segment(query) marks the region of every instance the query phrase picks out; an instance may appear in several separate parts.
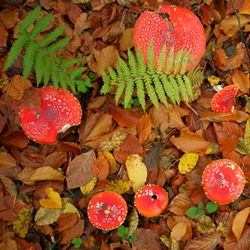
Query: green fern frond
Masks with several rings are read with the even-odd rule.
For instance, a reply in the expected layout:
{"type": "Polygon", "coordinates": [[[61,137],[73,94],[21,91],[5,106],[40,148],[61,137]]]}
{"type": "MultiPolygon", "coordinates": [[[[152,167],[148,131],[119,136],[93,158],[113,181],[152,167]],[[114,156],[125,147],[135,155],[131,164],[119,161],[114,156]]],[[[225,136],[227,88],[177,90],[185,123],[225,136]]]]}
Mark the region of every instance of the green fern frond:
{"type": "Polygon", "coordinates": [[[131,75],[133,76],[137,76],[138,74],[138,69],[137,62],[135,57],[131,51],[132,50],[128,49],[128,60],[130,67],[131,71],[131,75]]]}
{"type": "Polygon", "coordinates": [[[133,79],[128,79],[125,91],[124,103],[124,107],[127,108],[132,97],[132,95],[134,88],[134,83],[133,79]]]}
{"type": "Polygon", "coordinates": [[[159,75],[160,74],[163,72],[165,62],[166,54],[166,43],[164,43],[164,44],[158,58],[157,63],[157,67],[156,71],[159,75]]]}
{"type": "Polygon", "coordinates": [[[175,75],[169,75],[169,77],[168,78],[171,85],[171,88],[173,88],[173,90],[175,97],[175,102],[179,105],[181,101],[180,92],[178,84],[176,78],[175,80],[175,75]]]}
{"type": "Polygon", "coordinates": [[[70,40],[70,36],[68,36],[58,41],[47,47],[47,49],[48,53],[53,54],[57,52],[59,50],[66,46],[66,45],[70,40]]]}
{"type": "Polygon", "coordinates": [[[117,105],[122,94],[125,88],[125,81],[124,81],[120,83],[117,88],[115,98],[116,105],[117,105]]]}
{"type": "Polygon", "coordinates": [[[182,48],[182,49],[178,51],[177,55],[175,56],[174,65],[174,73],[175,75],[178,74],[179,70],[180,72],[180,66],[181,66],[183,51],[184,51],[183,49],[185,48],[182,48]]]}
{"type": "Polygon", "coordinates": [[[172,46],[169,52],[167,59],[165,72],[164,73],[169,75],[173,67],[174,63],[174,46],[172,46]]]}
{"type": "Polygon", "coordinates": [[[175,95],[176,90],[176,88],[178,92],[178,87],[177,85],[175,90],[175,87],[174,89],[170,82],[168,78],[168,75],[164,74],[161,74],[160,77],[162,84],[163,82],[163,87],[165,91],[165,92],[170,99],[175,105],[176,103],[176,93],[175,95]]]}
{"type": "Polygon", "coordinates": [[[155,90],[160,100],[164,105],[165,103],[166,108],[168,105],[167,100],[164,89],[160,80],[160,79],[159,75],[153,75],[153,81],[155,86],[155,90]]]}
{"type": "Polygon", "coordinates": [[[74,65],[75,64],[79,63],[81,60],[80,58],[73,58],[75,59],[70,59],[66,60],[61,63],[61,66],[65,68],[68,68],[74,65]]]}
{"type": "Polygon", "coordinates": [[[183,80],[181,75],[177,75],[176,77],[176,81],[177,80],[181,95],[182,95],[183,100],[187,103],[189,102],[189,99],[185,84],[183,80]]]}
{"type": "Polygon", "coordinates": [[[53,84],[56,90],[58,88],[59,84],[59,74],[61,73],[59,69],[57,64],[53,63],[52,64],[51,72],[51,76],[53,83],[53,84]]]}
{"type": "Polygon", "coordinates": [[[159,108],[158,101],[158,99],[154,88],[151,83],[152,81],[151,77],[147,75],[143,77],[145,84],[145,88],[146,86],[147,93],[150,99],[154,106],[156,106],[157,110],[159,108]]]}
{"type": "Polygon", "coordinates": [[[101,75],[104,83],[100,91],[101,94],[106,94],[111,90],[110,79],[110,78],[102,68],[101,73],[101,75]]]}
{"type": "Polygon", "coordinates": [[[35,60],[35,65],[34,65],[36,76],[37,86],[39,85],[42,79],[44,66],[43,55],[43,51],[41,50],[39,50],[36,55],[35,60]]]}
{"type": "Polygon", "coordinates": [[[31,73],[34,61],[35,55],[37,48],[36,44],[32,43],[28,43],[25,48],[25,54],[23,60],[23,66],[24,64],[23,70],[23,74],[24,80],[28,78],[29,73],[31,73]]]}
{"type": "Polygon", "coordinates": [[[65,76],[64,71],[63,73],[60,69],[59,72],[59,76],[60,84],[64,91],[66,92],[67,90],[67,84],[68,82],[66,77],[65,76]]]}
{"type": "Polygon", "coordinates": [[[112,80],[112,81],[116,81],[118,78],[118,77],[115,71],[110,67],[108,67],[108,69],[110,76],[112,80]]]}
{"type": "Polygon", "coordinates": [[[155,70],[155,57],[153,47],[153,41],[151,41],[147,51],[147,68],[148,68],[147,72],[150,74],[154,74],[155,70]]]}
{"type": "Polygon", "coordinates": [[[181,63],[180,75],[184,75],[186,71],[187,66],[190,53],[191,52],[187,52],[183,57],[181,63]]]}
{"type": "Polygon", "coordinates": [[[49,58],[44,55],[43,56],[43,60],[45,64],[44,67],[43,73],[44,85],[47,86],[49,82],[51,73],[52,65],[50,64],[52,64],[49,59],[49,58]]]}
{"type": "Polygon", "coordinates": [[[145,111],[145,96],[144,83],[141,77],[136,77],[135,79],[137,91],[137,96],[140,103],[144,111],[145,111]]]}
{"type": "Polygon", "coordinates": [[[193,99],[193,89],[192,84],[190,80],[190,78],[185,75],[183,75],[183,79],[185,83],[186,90],[188,94],[188,96],[189,96],[192,101],[193,99]]]}

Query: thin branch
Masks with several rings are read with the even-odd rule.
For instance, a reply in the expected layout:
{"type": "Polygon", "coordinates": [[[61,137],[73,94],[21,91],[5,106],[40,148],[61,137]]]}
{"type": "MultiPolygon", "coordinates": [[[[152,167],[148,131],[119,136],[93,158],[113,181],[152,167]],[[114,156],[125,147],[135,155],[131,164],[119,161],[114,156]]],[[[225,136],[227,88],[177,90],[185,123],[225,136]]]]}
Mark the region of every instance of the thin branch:
{"type": "Polygon", "coordinates": [[[198,9],[206,3],[206,0],[205,0],[202,2],[193,10],[191,11],[194,12],[198,10],[198,9]]]}

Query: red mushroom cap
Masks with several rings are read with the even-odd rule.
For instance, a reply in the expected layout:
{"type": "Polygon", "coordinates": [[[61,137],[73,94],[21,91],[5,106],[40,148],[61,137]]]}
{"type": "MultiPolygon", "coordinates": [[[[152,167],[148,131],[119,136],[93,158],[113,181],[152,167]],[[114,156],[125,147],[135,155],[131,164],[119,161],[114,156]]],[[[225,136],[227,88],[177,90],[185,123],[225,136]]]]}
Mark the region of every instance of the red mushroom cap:
{"type": "Polygon", "coordinates": [[[238,198],[241,194],[244,189],[245,181],[244,173],[240,167],[234,162],[228,159],[219,159],[221,160],[216,160],[210,163],[205,169],[202,176],[202,182],[205,193],[209,199],[219,204],[227,204],[232,202],[238,198]]]}
{"type": "Polygon", "coordinates": [[[225,87],[216,93],[212,99],[211,106],[212,110],[216,112],[232,112],[234,107],[235,100],[234,98],[237,92],[238,88],[238,86],[234,85],[230,85],[225,87]]]}
{"type": "Polygon", "coordinates": [[[54,86],[48,86],[40,89],[41,103],[41,109],[29,109],[21,107],[19,110],[19,119],[23,130],[28,137],[33,140],[39,143],[54,144],[56,141],[56,137],[57,133],[62,132],[69,128],[70,126],[77,125],[80,123],[82,115],[81,105],[74,95],[68,91],[65,93],[63,89],[59,87],[56,91],[54,86]]]}
{"type": "Polygon", "coordinates": [[[134,200],[135,206],[139,213],[147,217],[152,217],[160,215],[168,205],[168,195],[166,191],[162,188],[156,185],[145,185],[145,186],[138,190],[135,196],[134,200]]]}
{"type": "Polygon", "coordinates": [[[136,49],[139,43],[146,62],[147,60],[147,51],[152,38],[155,56],[155,62],[157,66],[157,60],[164,43],[166,43],[166,59],[169,53],[170,49],[174,44],[174,50],[175,54],[183,47],[186,52],[190,51],[189,63],[186,69],[188,71],[197,64],[205,52],[206,40],[205,32],[202,24],[196,15],[188,9],[180,7],[168,5],[162,5],[157,12],[152,12],[146,11],[140,16],[135,25],[133,37],[134,45],[136,49]]]}
{"type": "Polygon", "coordinates": [[[118,194],[114,192],[103,192],[94,196],[91,200],[88,205],[88,217],[90,221],[93,225],[99,229],[106,230],[111,230],[116,228],[120,226],[125,221],[127,213],[127,206],[126,202],[121,195],[118,194]]]}

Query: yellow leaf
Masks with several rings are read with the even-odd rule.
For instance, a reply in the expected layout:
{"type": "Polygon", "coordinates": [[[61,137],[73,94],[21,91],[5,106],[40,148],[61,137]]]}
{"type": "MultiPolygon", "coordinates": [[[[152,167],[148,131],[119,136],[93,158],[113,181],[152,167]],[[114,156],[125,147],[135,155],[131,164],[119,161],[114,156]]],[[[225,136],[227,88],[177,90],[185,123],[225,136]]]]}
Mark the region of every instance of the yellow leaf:
{"type": "Polygon", "coordinates": [[[46,189],[46,193],[49,198],[50,199],[46,199],[44,198],[40,200],[39,201],[40,205],[46,208],[62,208],[62,201],[60,196],[58,192],[53,191],[53,189],[49,187],[47,188],[46,189]]]}
{"type": "Polygon", "coordinates": [[[26,235],[28,232],[29,227],[32,220],[33,207],[32,206],[29,206],[22,208],[19,212],[14,222],[13,223],[13,229],[14,231],[19,237],[24,238],[26,237],[26,235]]]}
{"type": "Polygon", "coordinates": [[[59,218],[63,211],[63,209],[62,208],[48,209],[50,208],[40,207],[37,212],[35,216],[35,220],[36,224],[40,226],[53,224],[53,223],[57,222],[58,218],[59,218]]]}
{"type": "Polygon", "coordinates": [[[76,207],[72,204],[68,202],[67,202],[63,211],[63,213],[72,214],[77,213],[78,217],[79,218],[80,218],[80,214],[76,207]]]}
{"type": "Polygon", "coordinates": [[[207,148],[205,154],[216,154],[220,152],[220,148],[219,144],[214,143],[210,143],[207,148]]]}
{"type": "Polygon", "coordinates": [[[219,83],[220,82],[220,78],[213,75],[212,76],[208,76],[208,80],[211,86],[213,86],[219,83]]]}
{"type": "Polygon", "coordinates": [[[246,125],[244,136],[244,140],[245,146],[246,148],[248,153],[250,154],[250,119],[248,119],[246,125]]]}
{"type": "Polygon", "coordinates": [[[143,158],[137,154],[131,154],[127,159],[125,163],[128,175],[129,178],[132,183],[132,185],[134,192],[135,192],[144,185],[147,179],[147,170],[146,166],[142,161],[143,158]]]}
{"type": "Polygon", "coordinates": [[[185,153],[181,158],[178,166],[179,172],[182,174],[184,174],[191,171],[195,166],[196,165],[199,158],[199,155],[196,153],[185,153]]]}
{"type": "Polygon", "coordinates": [[[34,170],[30,176],[30,180],[35,181],[52,180],[56,180],[63,181],[65,178],[65,176],[63,175],[57,170],[49,166],[45,166],[38,168],[34,170]]]}
{"type": "Polygon", "coordinates": [[[212,219],[208,216],[203,215],[202,217],[198,218],[197,225],[197,229],[200,233],[205,234],[210,233],[208,232],[212,232],[216,230],[216,228],[215,224],[214,224],[212,219]]]}
{"type": "Polygon", "coordinates": [[[97,182],[97,178],[95,176],[91,181],[84,186],[81,186],[80,189],[83,195],[86,195],[90,193],[94,188],[97,182]]]}
{"type": "Polygon", "coordinates": [[[171,231],[170,238],[172,239],[176,239],[174,240],[180,241],[183,236],[185,235],[187,228],[187,224],[184,222],[181,222],[177,223],[172,229],[172,233],[171,231]]]}
{"type": "Polygon", "coordinates": [[[237,213],[233,221],[232,230],[237,240],[239,241],[241,237],[242,232],[245,226],[247,218],[248,218],[250,211],[250,207],[248,207],[237,213]]]}
{"type": "Polygon", "coordinates": [[[129,223],[128,232],[128,236],[130,236],[134,233],[138,226],[139,221],[139,217],[136,209],[134,208],[133,208],[130,213],[129,216],[129,223]]]}
{"type": "Polygon", "coordinates": [[[117,169],[116,168],[116,161],[113,156],[110,152],[105,151],[103,152],[102,152],[105,157],[109,163],[110,169],[110,174],[112,174],[116,173],[117,169]]]}
{"type": "Polygon", "coordinates": [[[131,185],[130,181],[120,180],[112,180],[114,181],[110,181],[105,187],[105,191],[110,191],[120,194],[120,195],[125,193],[130,189],[131,185]]]}
{"type": "Polygon", "coordinates": [[[224,220],[220,222],[219,223],[217,227],[216,231],[221,233],[223,237],[226,237],[227,236],[229,232],[227,227],[226,224],[226,220],[224,220]]]}
{"type": "Polygon", "coordinates": [[[166,235],[162,235],[159,237],[162,242],[169,248],[171,244],[170,237],[169,239],[166,235]]]}

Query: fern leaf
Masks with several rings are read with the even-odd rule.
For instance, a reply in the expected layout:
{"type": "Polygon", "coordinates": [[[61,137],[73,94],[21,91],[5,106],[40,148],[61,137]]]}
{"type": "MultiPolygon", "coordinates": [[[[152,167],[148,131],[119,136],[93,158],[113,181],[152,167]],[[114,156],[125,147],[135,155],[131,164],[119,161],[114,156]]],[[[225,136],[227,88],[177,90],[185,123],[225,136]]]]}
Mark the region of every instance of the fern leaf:
{"type": "Polygon", "coordinates": [[[178,84],[175,78],[175,75],[169,75],[169,77],[168,78],[172,88],[173,88],[173,92],[175,96],[175,101],[179,106],[180,102],[180,94],[178,84]]]}
{"type": "Polygon", "coordinates": [[[153,81],[155,86],[155,90],[161,102],[167,107],[168,105],[164,89],[163,88],[162,84],[158,75],[153,75],[153,81]]]}
{"type": "Polygon", "coordinates": [[[189,77],[185,75],[183,75],[183,79],[185,83],[186,89],[186,90],[188,94],[192,101],[193,99],[193,91],[192,84],[189,77]]]}
{"type": "Polygon", "coordinates": [[[49,57],[48,57],[44,55],[43,54],[44,68],[43,73],[44,81],[44,85],[47,86],[49,82],[50,78],[51,70],[52,66],[49,57]]]}
{"type": "Polygon", "coordinates": [[[56,53],[59,49],[63,48],[70,40],[70,36],[68,36],[58,41],[47,47],[47,49],[48,53],[52,54],[56,53]]]}
{"type": "Polygon", "coordinates": [[[157,109],[159,109],[158,100],[158,98],[157,98],[155,90],[151,83],[152,81],[150,76],[146,75],[143,77],[145,84],[145,88],[146,86],[147,93],[150,99],[154,106],[156,106],[157,109]]]}
{"type": "Polygon", "coordinates": [[[11,48],[7,59],[5,65],[4,70],[5,70],[11,66],[18,57],[21,52],[23,47],[27,40],[26,41],[26,37],[21,34],[19,34],[17,39],[13,44],[11,48]]]}
{"type": "MultiPolygon", "coordinates": [[[[170,83],[168,79],[168,76],[164,74],[160,75],[160,78],[163,84],[163,87],[168,96],[173,103],[176,104],[175,90],[174,89],[170,83]]],[[[178,91],[178,87],[177,85],[177,89],[178,91]]]]}
{"type": "Polygon", "coordinates": [[[157,68],[156,72],[159,74],[162,73],[164,68],[166,56],[166,43],[164,43],[164,44],[159,55],[157,63],[157,68]]]}
{"type": "Polygon", "coordinates": [[[32,30],[29,35],[30,35],[30,39],[35,39],[37,36],[39,34],[47,27],[53,16],[53,13],[51,13],[47,15],[37,22],[32,30]]]}
{"type": "Polygon", "coordinates": [[[155,71],[155,59],[153,47],[153,41],[151,41],[148,48],[147,53],[147,64],[148,70],[147,70],[149,74],[153,74],[155,71]]]}
{"type": "Polygon", "coordinates": [[[68,84],[67,78],[66,78],[64,73],[60,70],[59,71],[59,79],[60,85],[63,89],[65,93],[67,90],[67,82],[68,84]]]}
{"type": "Polygon", "coordinates": [[[137,77],[135,78],[137,93],[137,95],[139,102],[141,105],[144,111],[145,111],[145,96],[144,83],[141,77],[137,77]]]}
{"type": "Polygon", "coordinates": [[[77,88],[77,90],[83,93],[86,93],[87,89],[85,85],[85,84],[84,80],[76,80],[77,88]]]}
{"type": "Polygon", "coordinates": [[[24,80],[27,79],[27,78],[29,74],[32,70],[33,65],[35,56],[36,49],[37,51],[36,44],[31,42],[29,43],[28,43],[25,49],[25,54],[23,60],[23,74],[24,80]]]}
{"type": "Polygon", "coordinates": [[[124,103],[124,107],[127,108],[132,97],[132,95],[134,88],[134,80],[132,79],[128,79],[127,82],[125,92],[124,103]]]}
{"type": "Polygon", "coordinates": [[[101,73],[101,75],[104,83],[100,91],[101,94],[106,94],[111,90],[110,79],[110,78],[102,68],[101,73]]]}
{"type": "Polygon", "coordinates": [[[125,88],[125,81],[121,81],[123,82],[120,82],[117,88],[117,90],[115,96],[116,105],[117,105],[122,94],[125,88]]]}
{"type": "Polygon", "coordinates": [[[186,87],[181,75],[177,75],[176,78],[177,81],[179,86],[180,92],[182,96],[184,101],[187,103],[189,102],[188,94],[186,90],[186,87]]]}
{"type": "Polygon", "coordinates": [[[187,66],[190,53],[191,52],[187,52],[183,57],[181,63],[181,67],[180,74],[183,75],[185,74],[187,66]]]}
{"type": "Polygon", "coordinates": [[[76,85],[75,81],[71,78],[67,77],[66,80],[67,80],[67,84],[70,88],[72,93],[75,94],[76,94],[76,85]]]}
{"type": "Polygon", "coordinates": [[[117,71],[119,67],[119,71],[118,73],[119,77],[129,77],[131,75],[130,70],[124,60],[119,56],[118,55],[117,67],[117,71]]]}
{"type": "Polygon", "coordinates": [[[68,59],[62,62],[61,65],[62,67],[67,68],[68,68],[74,65],[75,64],[79,63],[81,60],[80,58],[76,58],[72,59],[68,59]]]}
{"type": "Polygon", "coordinates": [[[183,48],[180,50],[179,50],[175,58],[174,63],[174,74],[178,74],[178,73],[180,69],[181,62],[183,53],[183,48]]]}
{"type": "Polygon", "coordinates": [[[35,59],[35,63],[34,65],[36,76],[37,86],[38,86],[42,79],[44,66],[43,55],[43,51],[41,50],[39,50],[36,55],[35,59]]]}
{"type": "Polygon", "coordinates": [[[80,68],[75,68],[69,71],[70,77],[73,78],[74,78],[82,74],[82,71],[83,73],[86,69],[86,67],[78,67],[80,68]]]}
{"type": "Polygon", "coordinates": [[[169,52],[167,59],[166,67],[165,71],[166,72],[164,73],[169,75],[174,65],[174,46],[172,46],[169,52]]]}
{"type": "Polygon", "coordinates": [[[23,22],[18,26],[18,30],[22,33],[24,33],[32,23],[34,23],[38,16],[41,9],[41,6],[39,6],[37,7],[27,15],[23,22]]]}
{"type": "Polygon", "coordinates": [[[144,58],[141,50],[140,45],[138,45],[136,53],[136,57],[138,64],[138,73],[141,75],[146,74],[147,70],[147,66],[146,66],[144,58]]]}
{"type": "Polygon", "coordinates": [[[131,76],[137,76],[138,74],[138,69],[137,62],[134,55],[133,54],[129,48],[128,51],[128,60],[131,72],[131,76]]]}
{"type": "Polygon", "coordinates": [[[56,90],[58,88],[59,84],[59,74],[62,72],[60,72],[57,64],[53,63],[52,64],[51,73],[51,77],[53,84],[56,90]]]}
{"type": "Polygon", "coordinates": [[[112,80],[112,81],[116,81],[118,78],[117,74],[116,73],[113,69],[113,67],[112,69],[109,65],[108,69],[110,76],[112,80]]]}
{"type": "Polygon", "coordinates": [[[62,34],[64,30],[67,26],[66,24],[65,26],[61,26],[55,29],[55,30],[44,37],[42,39],[40,43],[40,46],[43,47],[48,45],[53,41],[56,39],[62,34]]]}

